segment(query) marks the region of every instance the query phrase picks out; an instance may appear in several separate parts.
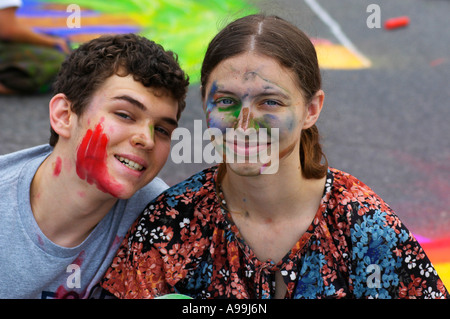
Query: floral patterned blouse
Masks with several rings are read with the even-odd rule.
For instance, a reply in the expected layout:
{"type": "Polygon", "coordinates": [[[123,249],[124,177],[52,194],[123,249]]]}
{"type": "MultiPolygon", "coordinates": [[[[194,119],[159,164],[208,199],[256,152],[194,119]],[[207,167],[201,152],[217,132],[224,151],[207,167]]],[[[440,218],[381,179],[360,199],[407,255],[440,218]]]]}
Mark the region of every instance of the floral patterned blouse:
{"type": "Polygon", "coordinates": [[[308,229],[279,263],[258,260],[252,250],[242,238],[227,209],[225,200],[216,186],[218,167],[212,167],[200,172],[183,182],[170,188],[147,206],[130,230],[102,282],[102,286],[119,298],[153,298],[169,293],[180,293],[196,298],[271,298],[274,294],[275,271],[280,271],[287,286],[286,298],[448,298],[448,293],[423,249],[387,204],[368,187],[353,176],[329,167],[323,198],[315,217],[308,229]]]}

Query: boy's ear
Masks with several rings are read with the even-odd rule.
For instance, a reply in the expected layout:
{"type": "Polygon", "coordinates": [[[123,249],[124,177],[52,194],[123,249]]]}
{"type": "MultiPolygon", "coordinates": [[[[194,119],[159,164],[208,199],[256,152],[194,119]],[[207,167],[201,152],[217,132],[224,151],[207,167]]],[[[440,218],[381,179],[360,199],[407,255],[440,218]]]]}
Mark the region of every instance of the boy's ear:
{"type": "Polygon", "coordinates": [[[50,100],[49,105],[49,114],[50,122],[51,126],[56,133],[61,137],[69,138],[71,130],[71,124],[74,118],[74,114],[71,109],[71,103],[63,93],[58,93],[50,100]]]}
{"type": "Polygon", "coordinates": [[[319,90],[312,98],[310,103],[306,106],[307,110],[307,113],[305,121],[303,127],[303,129],[307,129],[313,126],[317,121],[321,112],[323,106],[324,98],[324,92],[323,90],[319,90]]]}

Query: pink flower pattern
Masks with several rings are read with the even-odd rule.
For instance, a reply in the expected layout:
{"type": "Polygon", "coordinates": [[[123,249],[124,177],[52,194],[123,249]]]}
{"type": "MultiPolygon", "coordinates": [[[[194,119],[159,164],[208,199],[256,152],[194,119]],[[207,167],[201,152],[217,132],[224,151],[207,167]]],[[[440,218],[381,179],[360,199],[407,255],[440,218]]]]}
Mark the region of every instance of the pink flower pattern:
{"type": "Polygon", "coordinates": [[[216,192],[217,167],[212,167],[196,174],[180,184],[173,186],[148,205],[129,231],[102,282],[102,287],[121,298],[153,298],[169,293],[181,293],[197,298],[272,298],[274,294],[274,273],[280,270],[287,287],[286,298],[448,298],[448,293],[437,273],[420,245],[388,205],[367,186],[353,176],[333,168],[329,168],[323,197],[315,217],[308,229],[279,263],[258,260],[252,250],[243,239],[222,202],[221,192],[216,192]]]}

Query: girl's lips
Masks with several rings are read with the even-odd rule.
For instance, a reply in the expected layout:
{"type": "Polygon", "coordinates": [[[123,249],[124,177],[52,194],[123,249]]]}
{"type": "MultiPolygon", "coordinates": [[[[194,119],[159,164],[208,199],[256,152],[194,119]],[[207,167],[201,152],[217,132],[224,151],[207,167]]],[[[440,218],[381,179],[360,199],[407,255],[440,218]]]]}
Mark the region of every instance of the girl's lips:
{"type": "Polygon", "coordinates": [[[226,142],[227,148],[233,151],[235,154],[244,156],[248,156],[255,155],[271,146],[270,145],[270,143],[262,143],[261,145],[258,143],[252,143],[241,141],[235,141],[233,142],[226,142]]]}

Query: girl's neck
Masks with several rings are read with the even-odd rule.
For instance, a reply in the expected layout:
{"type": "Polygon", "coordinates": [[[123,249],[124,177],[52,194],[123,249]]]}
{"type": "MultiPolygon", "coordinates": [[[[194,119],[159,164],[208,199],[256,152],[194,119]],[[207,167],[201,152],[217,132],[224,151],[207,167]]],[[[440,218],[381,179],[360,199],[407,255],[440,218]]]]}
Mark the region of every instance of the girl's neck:
{"type": "Polygon", "coordinates": [[[324,189],[325,179],[307,179],[302,176],[300,165],[294,168],[280,165],[280,168],[276,174],[252,176],[239,176],[228,169],[223,175],[220,184],[230,211],[239,213],[252,218],[274,220],[280,218],[292,218],[304,211],[300,207],[316,210],[320,203],[324,189]]]}

